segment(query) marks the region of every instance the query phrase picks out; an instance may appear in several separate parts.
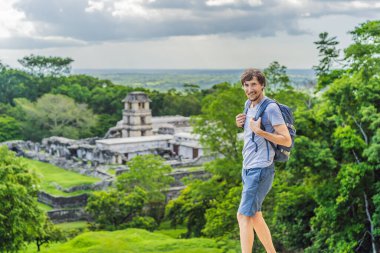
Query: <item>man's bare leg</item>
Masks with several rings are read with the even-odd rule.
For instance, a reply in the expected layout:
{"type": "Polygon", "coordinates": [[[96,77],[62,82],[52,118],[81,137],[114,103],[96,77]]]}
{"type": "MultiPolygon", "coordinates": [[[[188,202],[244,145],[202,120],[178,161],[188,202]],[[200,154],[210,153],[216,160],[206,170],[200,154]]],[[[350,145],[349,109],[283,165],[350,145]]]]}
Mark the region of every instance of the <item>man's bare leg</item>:
{"type": "Polygon", "coordinates": [[[240,231],[240,241],[241,245],[242,253],[251,253],[252,251],[253,244],[254,240],[254,236],[253,221],[252,217],[243,215],[244,214],[237,213],[237,217],[239,225],[240,231]]]}
{"type": "Polygon", "coordinates": [[[262,215],[262,212],[256,212],[256,214],[252,217],[252,222],[254,229],[257,234],[259,239],[263,245],[267,253],[276,253],[276,251],[273,244],[271,234],[269,229],[262,215]]]}

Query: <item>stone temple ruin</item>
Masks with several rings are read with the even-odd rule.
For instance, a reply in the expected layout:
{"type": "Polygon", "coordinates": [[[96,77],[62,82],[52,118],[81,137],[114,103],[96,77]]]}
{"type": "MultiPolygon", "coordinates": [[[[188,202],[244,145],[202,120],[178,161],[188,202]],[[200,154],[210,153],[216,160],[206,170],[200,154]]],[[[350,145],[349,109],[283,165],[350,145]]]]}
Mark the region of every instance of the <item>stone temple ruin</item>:
{"type": "MultiPolygon", "coordinates": [[[[43,139],[41,143],[36,143],[29,141],[10,141],[5,143],[12,150],[23,156],[36,160],[50,163],[60,167],[80,173],[101,178],[103,181],[93,186],[94,190],[104,189],[113,183],[114,176],[107,173],[107,169],[112,165],[116,170],[116,175],[128,169],[125,164],[135,156],[147,154],[161,155],[174,168],[178,167],[199,166],[212,158],[204,155],[204,150],[199,142],[199,136],[192,133],[192,128],[189,123],[189,118],[182,116],[172,116],[152,117],[150,106],[150,100],[144,92],[131,92],[123,99],[124,107],[122,114],[122,119],[113,127],[109,129],[103,138],[92,138],[76,140],[55,136],[43,139]]],[[[65,208],[53,210],[48,213],[56,222],[84,219],[86,215],[81,208],[86,204],[87,196],[66,197],[55,197],[45,193],[39,193],[39,200],[55,208],[65,208]],[[67,206],[71,208],[70,203],[76,203],[79,209],[67,210],[67,206]]],[[[180,179],[191,174],[196,177],[201,178],[208,177],[203,171],[189,172],[180,170],[172,173],[176,179],[167,195],[168,200],[177,196],[184,187],[180,179]]]]}
{"type": "Polygon", "coordinates": [[[191,129],[188,117],[176,116],[152,117],[148,96],[142,92],[132,92],[123,100],[124,104],[123,116],[122,120],[118,122],[116,126],[109,129],[103,140],[96,140],[96,147],[101,150],[108,150],[114,153],[112,163],[124,163],[134,156],[144,154],[158,154],[168,159],[173,158],[195,159],[203,155],[203,151],[198,141],[198,136],[191,134],[191,129]]]}
{"type": "Polygon", "coordinates": [[[8,143],[13,150],[21,150],[32,158],[44,161],[46,156],[52,156],[56,158],[54,164],[59,163],[63,168],[72,167],[70,163],[80,164],[84,166],[96,167],[100,165],[118,164],[122,165],[135,156],[139,155],[150,154],[160,155],[176,167],[188,163],[202,164],[204,159],[204,151],[199,142],[199,136],[191,133],[192,129],[189,123],[189,118],[182,116],[171,116],[153,117],[149,108],[149,104],[150,100],[146,94],[142,92],[132,92],[122,101],[125,103],[122,120],[117,123],[115,127],[110,128],[107,132],[104,138],[92,138],[76,140],[55,136],[43,139],[42,143],[24,142],[17,141],[8,143]],[[68,162],[68,166],[65,166],[64,162],[68,162]]]}
{"type": "Polygon", "coordinates": [[[149,107],[151,101],[145,93],[141,92],[132,92],[123,100],[124,104],[123,116],[122,120],[118,122],[116,126],[109,129],[104,138],[121,138],[130,137],[149,136],[153,135],[152,128],[152,118],[151,111],[149,107]]]}

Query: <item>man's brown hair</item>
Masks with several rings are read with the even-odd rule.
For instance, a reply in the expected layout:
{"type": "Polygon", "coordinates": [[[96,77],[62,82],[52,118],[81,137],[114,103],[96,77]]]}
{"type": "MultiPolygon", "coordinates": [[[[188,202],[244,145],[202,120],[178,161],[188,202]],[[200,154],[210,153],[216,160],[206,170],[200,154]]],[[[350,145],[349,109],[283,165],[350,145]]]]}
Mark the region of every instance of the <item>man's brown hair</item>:
{"type": "Polygon", "coordinates": [[[258,69],[252,68],[248,68],[250,69],[246,69],[242,74],[240,78],[241,79],[241,83],[243,86],[246,81],[250,81],[255,77],[256,77],[259,83],[265,87],[266,85],[266,79],[263,73],[258,69]]]}

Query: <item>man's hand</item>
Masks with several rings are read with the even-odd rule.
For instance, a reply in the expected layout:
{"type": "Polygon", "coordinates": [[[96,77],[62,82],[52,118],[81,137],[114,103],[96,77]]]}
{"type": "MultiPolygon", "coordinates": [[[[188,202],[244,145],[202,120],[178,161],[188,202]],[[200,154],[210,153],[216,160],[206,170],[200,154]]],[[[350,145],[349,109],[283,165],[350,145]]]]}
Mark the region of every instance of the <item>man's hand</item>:
{"type": "Polygon", "coordinates": [[[260,126],[261,126],[261,116],[256,122],[253,117],[252,119],[251,117],[251,119],[249,123],[250,128],[255,134],[260,135],[263,131],[260,126]]]}
{"type": "Polygon", "coordinates": [[[243,127],[246,119],[246,115],[244,114],[238,114],[236,117],[236,126],[239,127],[243,127]]]}

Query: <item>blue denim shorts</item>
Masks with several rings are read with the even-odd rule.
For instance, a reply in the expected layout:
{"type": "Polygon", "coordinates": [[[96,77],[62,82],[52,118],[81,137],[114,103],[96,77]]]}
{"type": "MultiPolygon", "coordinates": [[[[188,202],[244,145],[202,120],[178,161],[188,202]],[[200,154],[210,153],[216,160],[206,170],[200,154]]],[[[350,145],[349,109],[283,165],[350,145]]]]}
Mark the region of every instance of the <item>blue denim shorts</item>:
{"type": "Polygon", "coordinates": [[[272,186],[273,181],[275,172],[274,168],[274,164],[267,167],[261,168],[242,169],[242,175],[243,187],[240,205],[239,206],[238,212],[246,216],[254,216],[256,212],[261,211],[262,204],[266,196],[270,190],[272,186]]]}

